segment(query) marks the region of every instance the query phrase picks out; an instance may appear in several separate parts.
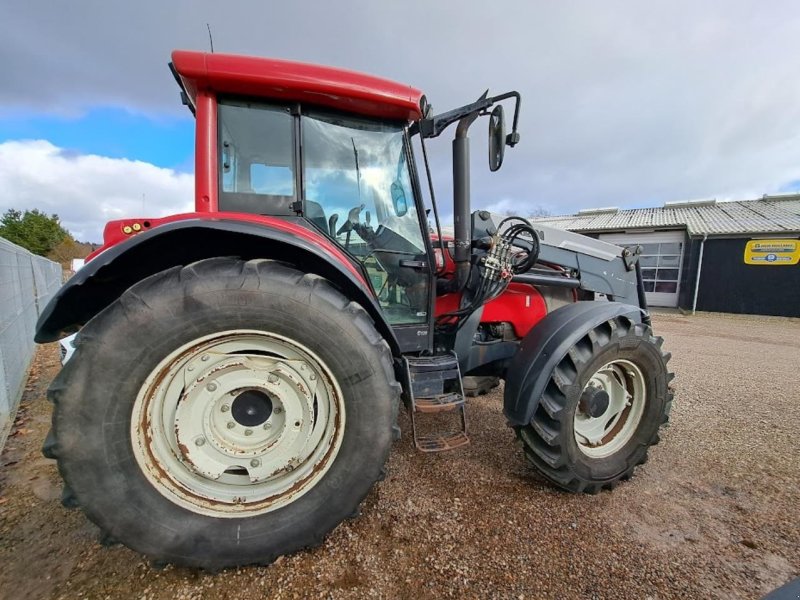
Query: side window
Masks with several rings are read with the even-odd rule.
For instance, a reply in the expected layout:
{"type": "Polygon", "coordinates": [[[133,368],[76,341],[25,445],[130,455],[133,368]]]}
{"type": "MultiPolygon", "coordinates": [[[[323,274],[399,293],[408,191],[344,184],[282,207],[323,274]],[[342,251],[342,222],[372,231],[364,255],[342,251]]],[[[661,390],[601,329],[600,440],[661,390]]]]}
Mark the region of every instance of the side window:
{"type": "Polygon", "coordinates": [[[294,175],[290,167],[273,166],[260,163],[250,163],[250,186],[254,193],[261,194],[293,196],[294,192],[294,175]]]}
{"type": "Polygon", "coordinates": [[[294,119],[286,108],[239,102],[220,102],[218,114],[220,143],[220,210],[246,212],[262,214],[291,214],[290,206],[296,195],[294,153],[294,119]]]}

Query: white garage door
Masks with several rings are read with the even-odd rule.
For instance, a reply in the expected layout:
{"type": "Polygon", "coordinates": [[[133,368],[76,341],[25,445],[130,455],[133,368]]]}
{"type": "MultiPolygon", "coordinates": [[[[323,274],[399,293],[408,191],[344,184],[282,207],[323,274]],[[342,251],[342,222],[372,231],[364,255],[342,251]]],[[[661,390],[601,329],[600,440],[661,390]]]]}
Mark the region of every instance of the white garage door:
{"type": "Polygon", "coordinates": [[[599,239],[622,246],[629,246],[640,245],[642,249],[640,261],[648,305],[666,307],[677,307],[683,255],[685,244],[685,234],[681,231],[669,232],[616,234],[600,234],[599,239]]]}

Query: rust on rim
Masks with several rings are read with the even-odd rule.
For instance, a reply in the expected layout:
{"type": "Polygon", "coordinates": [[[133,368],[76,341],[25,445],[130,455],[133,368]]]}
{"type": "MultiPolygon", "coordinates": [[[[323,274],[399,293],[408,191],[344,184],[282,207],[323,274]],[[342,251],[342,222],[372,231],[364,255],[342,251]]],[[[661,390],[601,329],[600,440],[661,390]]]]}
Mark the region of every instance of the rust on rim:
{"type": "Polygon", "coordinates": [[[342,391],[327,365],[307,347],[285,336],[256,330],[233,330],[201,337],[172,352],[151,371],[134,402],[130,433],[135,457],[144,475],[163,496],[187,510],[216,517],[243,517],[266,513],[286,505],[314,487],[331,467],[343,440],[345,413],[342,391]],[[234,402],[241,399],[236,411],[230,410],[234,402]]]}
{"type": "Polygon", "coordinates": [[[604,458],[620,450],[633,436],[643,416],[647,400],[645,378],[640,368],[632,362],[623,358],[609,362],[594,373],[583,389],[582,394],[602,392],[607,395],[607,401],[596,414],[592,414],[589,408],[579,404],[575,410],[573,431],[578,448],[584,454],[592,458],[604,458]]]}

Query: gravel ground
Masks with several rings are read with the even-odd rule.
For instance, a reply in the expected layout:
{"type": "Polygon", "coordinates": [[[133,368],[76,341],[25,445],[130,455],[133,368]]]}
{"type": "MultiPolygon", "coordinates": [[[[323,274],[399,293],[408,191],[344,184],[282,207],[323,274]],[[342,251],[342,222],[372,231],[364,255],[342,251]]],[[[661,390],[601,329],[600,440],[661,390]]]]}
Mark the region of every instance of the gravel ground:
{"type": "Polygon", "coordinates": [[[1,598],[209,598],[213,599],[286,598],[635,598],[757,598],[800,573],[800,465],[794,428],[800,420],[800,320],[735,316],[658,314],[654,325],[674,355],[670,365],[677,375],[672,423],[632,481],[596,496],[573,496],[558,492],[539,479],[525,463],[502,416],[502,389],[469,403],[472,446],[433,457],[412,450],[407,419],[402,415],[403,436],[389,459],[389,476],[366,498],[361,518],[341,524],[319,548],[279,559],[273,566],[231,570],[215,575],[170,567],[156,571],[140,556],[120,546],[104,547],[97,542],[97,530],[80,512],[63,509],[59,502],[60,484],[55,464],[39,455],[51,412],[44,391],[58,368],[58,349],[52,344],[39,350],[14,429],[3,454],[0,474],[0,592],[1,598]]]}

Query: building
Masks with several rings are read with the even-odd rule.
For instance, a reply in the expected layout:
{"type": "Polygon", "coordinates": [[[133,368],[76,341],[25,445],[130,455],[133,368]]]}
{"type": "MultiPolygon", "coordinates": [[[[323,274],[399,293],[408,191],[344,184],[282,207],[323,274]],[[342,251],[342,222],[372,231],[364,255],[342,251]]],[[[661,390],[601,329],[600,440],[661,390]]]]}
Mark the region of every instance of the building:
{"type": "Polygon", "coordinates": [[[541,218],[536,221],[625,246],[639,245],[643,248],[640,262],[649,305],[707,311],[800,317],[800,194],[790,194],[745,201],[724,201],[709,200],[666,203],[663,207],[624,210],[605,208],[584,210],[575,215],[541,218]]]}

